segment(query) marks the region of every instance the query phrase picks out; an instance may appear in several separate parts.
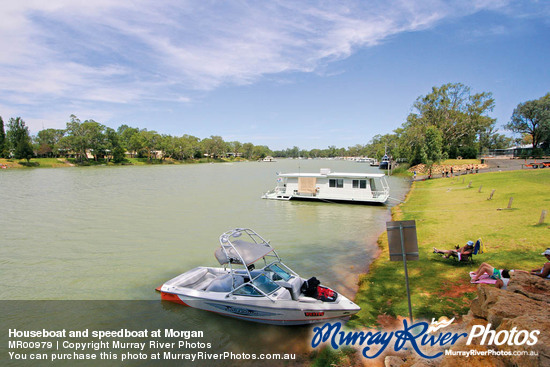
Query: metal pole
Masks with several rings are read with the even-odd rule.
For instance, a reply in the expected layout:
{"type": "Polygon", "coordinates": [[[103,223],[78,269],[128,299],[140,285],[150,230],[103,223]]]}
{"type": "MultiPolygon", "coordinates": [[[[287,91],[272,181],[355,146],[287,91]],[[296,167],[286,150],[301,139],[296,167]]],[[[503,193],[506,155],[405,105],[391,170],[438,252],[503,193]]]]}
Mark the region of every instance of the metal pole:
{"type": "Polygon", "coordinates": [[[404,267],[406,283],[407,293],[410,321],[411,325],[413,322],[412,309],[411,304],[410,291],[408,275],[407,262],[405,249],[403,231],[403,225],[404,224],[400,223],[400,236],[401,242],[402,252],[404,267]]]}

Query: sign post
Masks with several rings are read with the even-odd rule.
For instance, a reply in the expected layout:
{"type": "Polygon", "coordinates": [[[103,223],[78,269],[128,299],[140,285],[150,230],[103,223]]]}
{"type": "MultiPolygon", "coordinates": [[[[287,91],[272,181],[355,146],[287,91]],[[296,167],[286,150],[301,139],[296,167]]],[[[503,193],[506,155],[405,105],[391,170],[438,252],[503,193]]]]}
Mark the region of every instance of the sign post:
{"type": "Polygon", "coordinates": [[[415,261],[419,259],[415,220],[409,221],[402,221],[386,222],[389,249],[390,261],[403,261],[404,265],[405,277],[407,293],[410,322],[412,323],[413,321],[408,273],[407,264],[407,260],[415,261]]]}

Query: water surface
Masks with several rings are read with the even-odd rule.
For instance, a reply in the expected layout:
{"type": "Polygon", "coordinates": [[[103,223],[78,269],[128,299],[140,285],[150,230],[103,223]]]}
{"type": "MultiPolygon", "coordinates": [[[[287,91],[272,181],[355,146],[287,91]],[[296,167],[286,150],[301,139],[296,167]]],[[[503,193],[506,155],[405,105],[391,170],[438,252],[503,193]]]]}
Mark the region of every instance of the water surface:
{"type": "MultiPolygon", "coordinates": [[[[305,277],[315,276],[324,283],[353,298],[357,274],[366,270],[377,250],[376,240],[390,217],[390,207],[398,203],[391,199],[386,206],[374,206],[304,202],[285,202],[260,199],[261,194],[276,186],[276,172],[318,172],[321,167],[346,172],[379,171],[365,164],[331,160],[283,160],[273,163],[253,162],[210,164],[6,170],[0,171],[0,227],[2,231],[0,247],[0,300],[159,300],[159,295],[153,290],[165,281],[191,268],[202,265],[216,266],[214,255],[220,233],[236,227],[250,227],[270,241],[286,264],[305,277]]],[[[153,307],[160,307],[156,316],[186,325],[199,325],[217,336],[221,324],[235,326],[244,332],[261,328],[280,331],[269,333],[274,338],[287,339],[285,328],[274,328],[233,320],[220,322],[221,317],[205,312],[153,302],[153,307]]],[[[391,198],[402,200],[408,188],[408,181],[390,176],[391,198]]],[[[114,328],[125,325],[127,320],[114,317],[108,322],[114,328]]],[[[80,322],[89,323],[75,316],[74,329],[80,322]]],[[[220,347],[228,347],[232,342],[221,340],[220,347]]],[[[66,302],[67,310],[59,310],[60,314],[68,312],[72,302],[66,302]]]]}

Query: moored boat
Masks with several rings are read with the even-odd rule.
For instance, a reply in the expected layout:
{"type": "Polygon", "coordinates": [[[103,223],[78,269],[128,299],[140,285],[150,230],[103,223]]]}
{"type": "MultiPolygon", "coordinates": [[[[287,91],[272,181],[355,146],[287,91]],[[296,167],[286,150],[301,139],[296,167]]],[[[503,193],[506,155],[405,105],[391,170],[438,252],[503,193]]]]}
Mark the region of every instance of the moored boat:
{"type": "Polygon", "coordinates": [[[319,173],[278,173],[277,185],[274,189],[262,195],[263,199],[284,200],[313,200],[327,202],[341,202],[371,204],[381,204],[386,202],[389,197],[389,186],[383,173],[351,173],[333,172],[329,169],[321,169],[319,173]]]}
{"type": "Polygon", "coordinates": [[[252,229],[238,228],[221,234],[219,241],[220,245],[214,255],[222,267],[198,267],[188,271],[168,281],[158,288],[161,293],[161,299],[220,314],[250,321],[281,325],[293,325],[319,323],[327,320],[347,318],[359,311],[360,307],[344,296],[327,287],[323,286],[314,278],[306,279],[301,277],[287,266],[282,261],[271,245],[252,229]]]}

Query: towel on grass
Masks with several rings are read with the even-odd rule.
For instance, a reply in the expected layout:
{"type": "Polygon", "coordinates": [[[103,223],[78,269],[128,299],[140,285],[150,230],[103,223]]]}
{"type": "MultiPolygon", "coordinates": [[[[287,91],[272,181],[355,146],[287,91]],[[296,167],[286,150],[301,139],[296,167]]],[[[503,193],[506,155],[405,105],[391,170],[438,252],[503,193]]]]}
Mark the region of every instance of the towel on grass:
{"type": "Polygon", "coordinates": [[[481,276],[478,280],[474,282],[473,279],[475,277],[476,273],[474,272],[470,272],[471,282],[471,283],[480,284],[478,283],[489,284],[495,284],[497,280],[490,277],[490,275],[486,273],[482,275],[481,276]]]}

